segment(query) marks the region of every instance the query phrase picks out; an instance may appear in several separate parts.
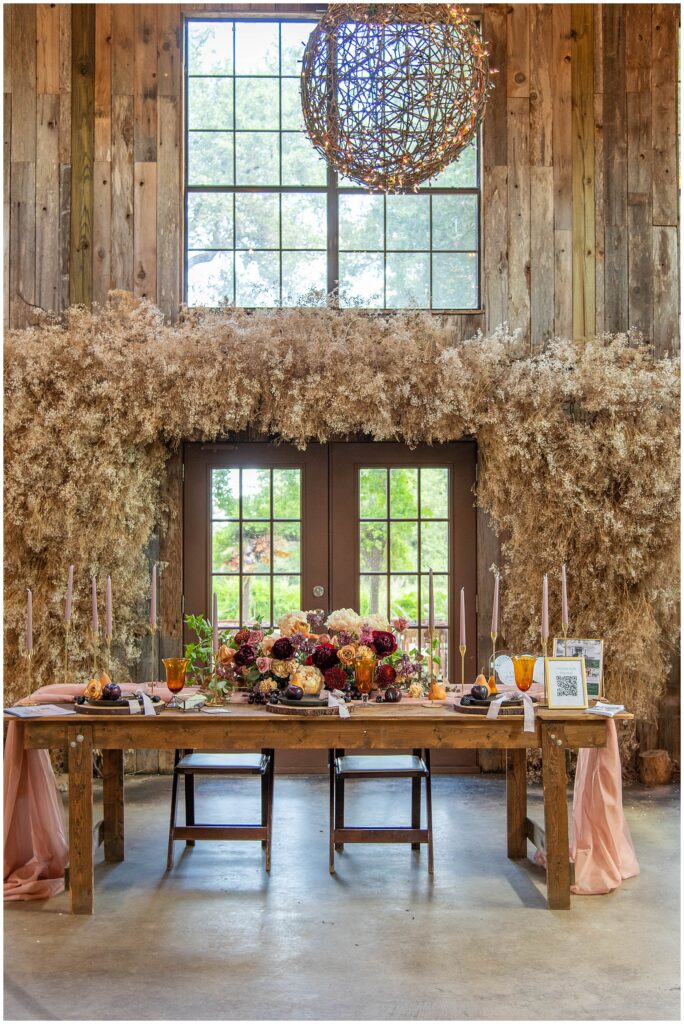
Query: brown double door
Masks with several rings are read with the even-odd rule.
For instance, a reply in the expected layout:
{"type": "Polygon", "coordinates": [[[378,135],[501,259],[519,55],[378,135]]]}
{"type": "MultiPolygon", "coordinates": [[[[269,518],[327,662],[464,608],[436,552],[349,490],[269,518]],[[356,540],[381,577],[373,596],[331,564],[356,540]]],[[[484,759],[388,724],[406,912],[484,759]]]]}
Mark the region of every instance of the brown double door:
{"type": "MultiPolygon", "coordinates": [[[[400,443],[355,443],[312,444],[303,452],[290,445],[265,442],[186,444],[184,456],[184,614],[208,614],[212,593],[217,593],[220,624],[227,627],[255,621],[274,626],[283,613],[294,610],[353,608],[364,613],[408,620],[408,644],[420,648],[427,638],[431,570],[434,618],[444,676],[454,680],[460,677],[458,592],[466,588],[467,678],[474,678],[476,641],[476,523],[473,492],[477,449],[472,441],[410,449],[400,443]]],[[[436,763],[464,770],[477,764],[474,752],[445,751],[436,763]]],[[[321,751],[288,755],[288,770],[325,766],[321,751]]]]}

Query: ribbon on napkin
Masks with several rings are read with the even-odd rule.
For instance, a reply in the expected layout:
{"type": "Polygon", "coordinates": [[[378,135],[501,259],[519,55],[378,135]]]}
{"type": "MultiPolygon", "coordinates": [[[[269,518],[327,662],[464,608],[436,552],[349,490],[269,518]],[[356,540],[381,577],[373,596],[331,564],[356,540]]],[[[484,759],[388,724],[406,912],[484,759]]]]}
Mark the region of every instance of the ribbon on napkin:
{"type": "Polygon", "coordinates": [[[346,705],[342,691],[336,689],[328,692],[328,707],[337,707],[340,718],[350,718],[350,711],[346,705]]]}
{"type": "Polygon", "coordinates": [[[134,715],[142,712],[146,715],[156,715],[154,705],[149,696],[139,689],[131,696],[127,698],[129,704],[130,714],[134,715]],[[142,709],[139,701],[139,697],[142,702],[142,709]]]}
{"type": "MultiPolygon", "coordinates": [[[[523,731],[528,732],[535,732],[535,710],[534,705],[530,697],[526,692],[518,691],[514,696],[522,698],[523,704],[523,719],[524,717],[523,731]]],[[[492,699],[486,717],[489,719],[496,719],[498,716],[504,701],[511,698],[511,693],[507,692],[498,695],[492,699]]]]}

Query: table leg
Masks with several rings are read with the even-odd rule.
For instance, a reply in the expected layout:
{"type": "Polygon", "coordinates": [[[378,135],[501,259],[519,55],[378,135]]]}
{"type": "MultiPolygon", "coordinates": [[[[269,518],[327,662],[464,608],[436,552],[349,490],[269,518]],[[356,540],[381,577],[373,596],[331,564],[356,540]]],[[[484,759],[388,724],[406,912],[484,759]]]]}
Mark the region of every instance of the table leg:
{"type": "Polygon", "coordinates": [[[541,728],[546,853],[547,869],[547,896],[549,909],[570,909],[570,872],[567,804],[567,781],[566,754],[561,731],[557,725],[542,723],[541,728]]]}
{"type": "Polygon", "coordinates": [[[68,730],[69,808],[69,842],[71,909],[73,914],[92,914],[94,884],[93,863],[92,734],[91,726],[79,725],[68,730]]]}
{"type": "Polygon", "coordinates": [[[106,749],[102,751],[103,757],[103,789],[105,861],[110,862],[119,862],[124,860],[124,792],[123,749],[106,749]]]}
{"type": "Polygon", "coordinates": [[[513,748],[507,750],[506,773],[507,805],[507,833],[508,857],[512,859],[524,858],[527,854],[527,838],[526,829],[527,807],[526,748],[513,748]]]}

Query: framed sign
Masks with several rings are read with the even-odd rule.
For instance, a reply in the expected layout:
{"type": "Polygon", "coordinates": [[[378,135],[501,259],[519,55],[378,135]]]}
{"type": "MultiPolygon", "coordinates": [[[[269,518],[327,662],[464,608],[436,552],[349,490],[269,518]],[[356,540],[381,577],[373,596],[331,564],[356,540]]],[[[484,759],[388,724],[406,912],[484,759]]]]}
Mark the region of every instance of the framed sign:
{"type": "Polygon", "coordinates": [[[551,657],[545,659],[545,687],[547,703],[550,709],[585,709],[588,705],[587,687],[584,657],[551,657]]]}
{"type": "Polygon", "coordinates": [[[584,657],[588,696],[596,699],[604,697],[603,664],[603,639],[588,639],[562,638],[553,639],[553,653],[555,657],[584,657]]]}

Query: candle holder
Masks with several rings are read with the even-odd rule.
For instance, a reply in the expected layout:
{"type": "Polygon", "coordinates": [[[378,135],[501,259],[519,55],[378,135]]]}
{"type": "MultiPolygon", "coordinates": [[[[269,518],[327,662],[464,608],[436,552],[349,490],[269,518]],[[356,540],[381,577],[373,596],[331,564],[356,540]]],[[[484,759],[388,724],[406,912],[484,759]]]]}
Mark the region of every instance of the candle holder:
{"type": "Polygon", "coordinates": [[[490,634],[492,645],[492,661],[496,660],[495,659],[496,648],[497,632],[491,632],[490,634]]]}
{"type": "Polygon", "coordinates": [[[32,674],[33,650],[25,652],[25,656],[27,660],[27,682],[28,692],[27,697],[23,703],[26,704],[32,705],[36,703],[32,698],[33,689],[32,674]]]}
{"type": "Polygon", "coordinates": [[[93,678],[97,678],[97,659],[99,638],[99,634],[97,630],[90,629],[89,634],[90,640],[93,651],[93,678]]]}
{"type": "Polygon", "coordinates": [[[566,621],[566,623],[562,624],[562,631],[564,640],[567,640],[568,626],[569,625],[566,621]]]}
{"type": "Polygon", "coordinates": [[[459,645],[459,650],[461,658],[461,696],[464,696],[464,662],[466,651],[466,645],[459,645]]]}
{"type": "Polygon", "coordinates": [[[64,623],[65,632],[64,649],[64,683],[68,684],[68,660],[69,638],[71,626],[71,621],[69,620],[64,623]]]}
{"type": "Polygon", "coordinates": [[[208,706],[216,707],[221,706],[225,703],[223,695],[219,689],[218,660],[218,655],[214,653],[212,659],[212,670],[210,676],[208,687],[209,695],[206,702],[208,706]]]}
{"type": "Polygon", "coordinates": [[[157,645],[156,641],[158,630],[156,625],[150,624],[149,629],[151,637],[151,665],[149,687],[150,685],[150,696],[154,698],[154,688],[156,680],[157,668],[157,654],[156,649],[157,645]]]}

